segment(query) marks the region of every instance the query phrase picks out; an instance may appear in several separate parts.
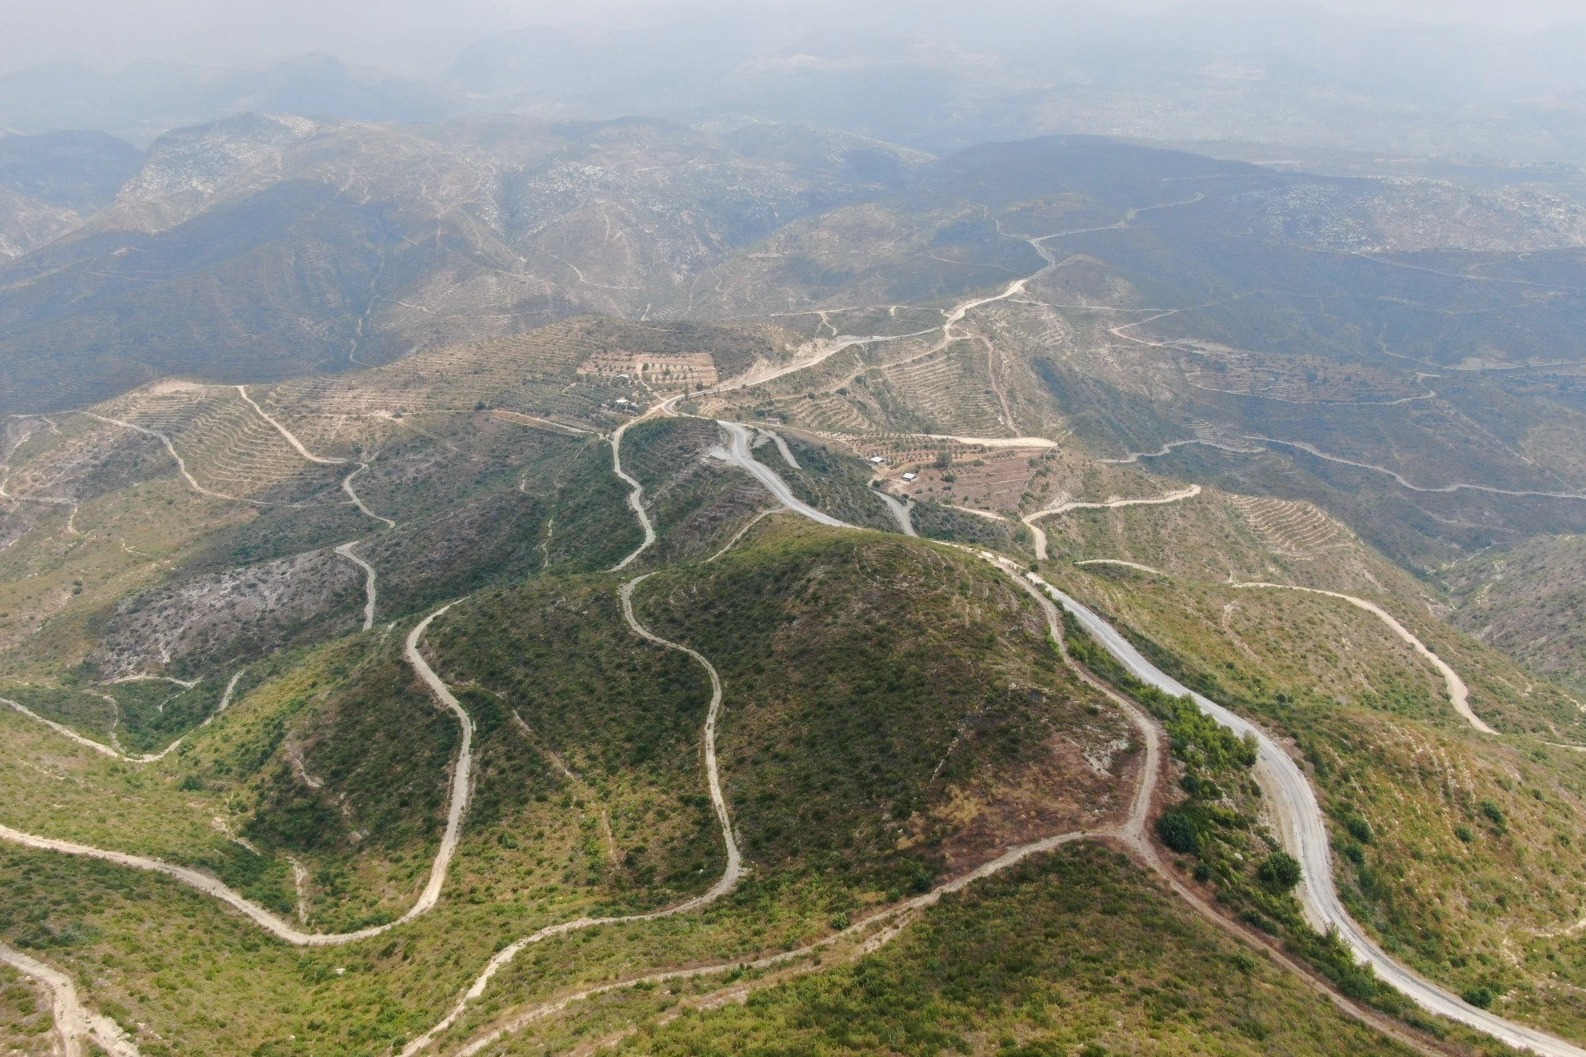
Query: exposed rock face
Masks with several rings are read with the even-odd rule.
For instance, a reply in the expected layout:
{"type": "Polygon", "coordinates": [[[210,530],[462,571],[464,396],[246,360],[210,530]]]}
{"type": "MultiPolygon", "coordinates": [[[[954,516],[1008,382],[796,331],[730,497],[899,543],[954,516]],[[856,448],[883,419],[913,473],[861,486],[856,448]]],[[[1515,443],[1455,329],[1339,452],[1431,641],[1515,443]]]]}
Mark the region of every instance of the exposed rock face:
{"type": "MultiPolygon", "coordinates": [[[[301,625],[355,598],[362,590],[361,570],[324,549],[248,567],[222,572],[125,600],[111,619],[102,643],[91,657],[107,680],[152,671],[199,655],[246,653],[250,641],[277,641],[291,634],[294,625],[301,625]]],[[[346,629],[354,629],[350,608],[346,629]]]]}

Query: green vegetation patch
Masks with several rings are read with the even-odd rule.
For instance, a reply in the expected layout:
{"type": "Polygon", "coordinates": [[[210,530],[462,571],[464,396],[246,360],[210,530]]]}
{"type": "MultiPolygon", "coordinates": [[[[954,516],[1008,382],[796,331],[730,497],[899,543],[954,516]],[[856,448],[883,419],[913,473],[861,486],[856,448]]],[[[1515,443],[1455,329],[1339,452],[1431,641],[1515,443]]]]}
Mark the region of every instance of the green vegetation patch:
{"type": "MultiPolygon", "coordinates": [[[[1113,615],[1113,623],[1166,672],[1218,702],[1259,720],[1298,746],[1331,827],[1338,892],[1351,914],[1396,957],[1458,992],[1487,987],[1501,1013],[1565,1034],[1586,1026],[1580,935],[1569,931],[1586,905],[1586,873],[1576,849],[1584,823],[1579,805],[1586,792],[1586,760],[1522,734],[1497,738],[1476,734],[1446,704],[1423,704],[1441,685],[1412,670],[1431,690],[1397,698],[1382,692],[1392,684],[1361,663],[1362,645],[1382,642],[1401,653],[1385,629],[1354,639],[1348,662],[1368,678],[1312,682],[1306,665],[1327,668],[1341,654],[1312,602],[1286,593],[1231,599],[1264,610],[1259,629],[1235,619],[1231,629],[1251,652],[1242,651],[1192,585],[1175,594],[1175,582],[1124,575],[1086,576],[1072,588],[1113,615]],[[1266,608],[1280,601],[1295,606],[1288,622],[1266,608]],[[1299,658],[1291,664],[1268,662],[1287,651],[1299,658]]],[[[1287,912],[1291,903],[1260,882],[1259,866],[1278,846],[1259,830],[1237,825],[1207,826],[1195,803],[1206,798],[1186,787],[1192,794],[1183,807],[1204,846],[1185,866],[1253,924],[1280,933],[1351,992],[1393,1002],[1392,994],[1349,972],[1330,946],[1309,949],[1315,936],[1287,912]]],[[[1531,698],[1501,699],[1492,690],[1512,662],[1475,648],[1452,648],[1441,638],[1431,644],[1475,686],[1529,722],[1543,722],[1552,712],[1543,686],[1531,698]]],[[[1229,821],[1257,813],[1258,789],[1216,781],[1236,811],[1229,821]]],[[[1126,688],[1131,682],[1096,645],[1070,643],[1098,671],[1126,688]]],[[[1425,664],[1404,650],[1406,664],[1425,664]]]]}
{"type": "Polygon", "coordinates": [[[911,513],[912,524],[921,537],[961,543],[1027,557],[1033,555],[1033,539],[1027,527],[1013,522],[995,520],[960,511],[931,498],[914,503],[911,513]]]}
{"type": "Polygon", "coordinates": [[[976,561],[898,537],[837,531],[769,520],[733,551],[693,573],[660,573],[637,591],[636,608],[658,633],[698,649],[717,665],[725,685],[725,710],[720,749],[728,795],[749,856],[766,866],[793,866],[843,873],[883,890],[927,887],[942,864],[940,848],[948,828],[920,822],[951,788],[1045,755],[1048,740],[1082,714],[1058,667],[1036,608],[1012,585],[976,561]]]}
{"type": "Polygon", "coordinates": [[[57,1039],[50,996],[47,992],[8,966],[0,966],[0,1045],[9,1054],[44,1057],[55,1053],[57,1039]]]}
{"type": "Polygon", "coordinates": [[[1159,889],[1124,857],[1094,845],[1074,844],[950,895],[882,950],[850,966],[812,975],[751,994],[747,1003],[701,1012],[685,1011],[666,1026],[642,1026],[618,1051],[667,1057],[743,1054],[821,1055],[986,1053],[1004,1057],[1177,1053],[1349,1055],[1360,1052],[1391,1054],[1409,1052],[1342,1015],[1291,975],[1239,947],[1159,889]]]}
{"type": "Polygon", "coordinates": [[[575,887],[612,886],[628,904],[659,905],[708,887],[720,874],[723,852],[703,767],[700,739],[712,690],[705,670],[689,656],[644,641],[623,621],[616,579],[556,577],[486,594],[450,612],[431,633],[441,672],[459,684],[477,683],[466,703],[481,706],[481,774],[475,822],[509,824],[530,802],[555,797],[565,812],[585,817],[583,836],[560,880],[575,887]]]}
{"type": "Polygon", "coordinates": [[[355,678],[322,694],[310,713],[288,728],[283,715],[268,725],[263,739],[247,747],[256,761],[261,754],[274,765],[262,804],[247,828],[249,836],[282,847],[306,851],[371,842],[394,847],[431,836],[436,816],[444,818],[445,775],[459,736],[455,717],[437,708],[427,689],[417,681],[410,667],[394,656],[380,659],[362,669],[355,678]]]}

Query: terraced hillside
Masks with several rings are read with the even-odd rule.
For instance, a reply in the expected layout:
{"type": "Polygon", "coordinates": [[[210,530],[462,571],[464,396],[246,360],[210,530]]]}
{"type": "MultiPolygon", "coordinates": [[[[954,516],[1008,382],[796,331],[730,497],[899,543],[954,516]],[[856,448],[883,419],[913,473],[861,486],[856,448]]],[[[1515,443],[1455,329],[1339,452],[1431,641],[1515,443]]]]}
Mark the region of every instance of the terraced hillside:
{"type": "Polygon", "coordinates": [[[1262,170],[1090,141],[1063,139],[976,149],[918,175],[934,206],[916,213],[895,198],[883,225],[848,211],[800,221],[741,267],[761,274],[750,288],[804,309],[803,325],[825,343],[806,369],[723,390],[696,405],[708,413],[760,418],[855,438],[876,434],[1042,441],[1074,436],[1092,456],[1242,493],[1312,504],[1330,512],[1400,563],[1423,571],[1491,544],[1578,530],[1584,512],[1575,378],[1581,357],[1572,319],[1578,252],[1562,246],[1519,262],[1490,242],[1450,232],[1440,249],[1394,241],[1338,247],[1302,224],[1273,227],[1283,200],[1316,212],[1354,189],[1294,183],[1262,170]],[[855,284],[888,315],[830,312],[824,288],[795,283],[810,258],[835,282],[855,284]],[[907,284],[918,258],[982,270],[977,292],[945,299],[946,289],[907,284]],[[962,213],[945,213],[942,201],[962,202],[962,213]],[[936,305],[934,318],[903,310],[936,305]]]}

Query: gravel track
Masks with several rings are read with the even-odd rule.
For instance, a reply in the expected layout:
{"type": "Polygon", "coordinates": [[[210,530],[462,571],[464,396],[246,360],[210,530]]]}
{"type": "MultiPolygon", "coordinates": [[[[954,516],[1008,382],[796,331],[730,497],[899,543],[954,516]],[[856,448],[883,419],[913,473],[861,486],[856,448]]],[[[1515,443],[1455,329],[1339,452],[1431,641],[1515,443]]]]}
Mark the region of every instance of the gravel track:
{"type": "Polygon", "coordinates": [[[373,625],[377,599],[377,577],[375,569],[366,561],[353,553],[353,548],[362,541],[355,540],[336,546],[335,553],[361,567],[365,573],[366,600],[362,630],[369,631],[373,625]]]}
{"type": "Polygon", "coordinates": [[[42,984],[51,994],[55,1023],[65,1057],[88,1057],[88,1042],[114,1057],[140,1057],[140,1050],[111,1018],[91,1011],[80,1001],[75,984],[69,976],[0,942],[0,961],[42,984]]]}
{"type": "Polygon", "coordinates": [[[1078,509],[1115,509],[1129,506],[1170,504],[1196,497],[1203,491],[1199,484],[1191,484],[1185,488],[1157,497],[1108,500],[1104,502],[1089,502],[1067,501],[1026,515],[1022,520],[1031,530],[1035,538],[1037,560],[1047,560],[1047,542],[1045,533],[1034,523],[1040,519],[1078,509]]]}
{"type": "Polygon", "coordinates": [[[653,525],[643,505],[643,485],[623,470],[620,457],[621,440],[627,429],[640,419],[634,419],[622,424],[610,437],[614,474],[631,487],[627,503],[637,517],[644,532],[644,539],[639,546],[614,566],[611,571],[621,570],[634,561],[656,541],[656,535],[653,525]]]}
{"type": "Polygon", "coordinates": [[[1495,735],[1499,733],[1475,714],[1470,705],[1468,687],[1456,672],[1386,610],[1368,600],[1337,592],[1327,590],[1263,582],[1239,582],[1230,585],[1236,588],[1249,588],[1287,590],[1327,596],[1340,599],[1377,617],[1398,637],[1434,666],[1443,678],[1451,703],[1472,728],[1482,733],[1495,735]]]}
{"type": "MultiPolygon", "coordinates": [[[[187,735],[182,735],[158,753],[138,755],[126,754],[113,747],[86,737],[69,727],[46,718],[14,700],[0,698],[0,704],[8,705],[19,713],[44,725],[77,744],[120,761],[140,765],[156,762],[166,757],[180,745],[187,735]]],[[[215,718],[228,708],[237,684],[246,669],[241,669],[232,676],[216,709],[199,725],[199,729],[211,724],[215,718]]],[[[196,681],[189,684],[180,684],[190,687],[197,685],[196,681]]]]}

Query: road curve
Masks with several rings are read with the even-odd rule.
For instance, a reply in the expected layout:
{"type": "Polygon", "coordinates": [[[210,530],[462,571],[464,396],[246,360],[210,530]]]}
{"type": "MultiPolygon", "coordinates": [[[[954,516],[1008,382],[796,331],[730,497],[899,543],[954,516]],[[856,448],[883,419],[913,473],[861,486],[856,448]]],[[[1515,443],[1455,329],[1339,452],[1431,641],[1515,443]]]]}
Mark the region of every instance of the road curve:
{"type": "Polygon", "coordinates": [[[874,492],[886,505],[903,534],[912,537],[917,537],[918,533],[913,526],[911,516],[912,503],[906,503],[878,488],[874,492]]]}
{"type": "Polygon", "coordinates": [[[1263,582],[1239,582],[1229,585],[1236,588],[1258,588],[1288,590],[1321,595],[1340,599],[1377,617],[1398,637],[1434,666],[1442,676],[1453,707],[1477,731],[1487,734],[1499,734],[1496,730],[1479,718],[1470,707],[1468,687],[1457,673],[1394,617],[1375,603],[1354,596],[1328,590],[1263,582]]]}
{"type": "Polygon", "coordinates": [[[1379,977],[1425,1009],[1477,1029],[1509,1045],[1549,1057],[1586,1057],[1586,1049],[1541,1031],[1515,1023],[1474,1006],[1394,960],[1353,920],[1339,899],[1333,879],[1329,841],[1315,794],[1299,765],[1264,731],[1226,708],[1190,690],[1150,663],[1115,629],[1083,605],[1032,573],[1026,575],[1061,605],[1136,678],[1176,696],[1190,696],[1205,713],[1240,736],[1251,734],[1258,743],[1258,770],[1262,772],[1263,786],[1277,795],[1267,797],[1271,806],[1283,815],[1279,825],[1290,851],[1302,862],[1304,877],[1300,893],[1307,917],[1318,929],[1334,928],[1362,961],[1370,965],[1379,977]]]}
{"type": "Polygon", "coordinates": [[[391,925],[402,924],[432,909],[439,899],[450,864],[458,844],[471,793],[472,741],[474,730],[473,721],[444,682],[436,674],[417,648],[419,642],[433,620],[447,612],[456,602],[441,607],[424,618],[407,636],[404,651],[407,660],[434,695],[455,714],[461,729],[461,741],[451,781],[447,823],[425,888],[413,906],[391,925]]]}
{"type": "Polygon", "coordinates": [[[1161,570],[1140,563],[1119,559],[1099,558],[1075,561],[1073,564],[1077,567],[1083,567],[1093,565],[1109,565],[1127,568],[1153,575],[1164,577],[1169,576],[1161,570]]]}
{"type": "Polygon", "coordinates": [[[740,424],[727,421],[718,421],[718,425],[727,432],[728,446],[714,450],[718,456],[740,467],[758,480],[784,506],[805,517],[831,527],[853,527],[799,500],[784,480],[770,467],[758,461],[751,453],[748,428],[740,424]]]}
{"type": "Polygon", "coordinates": [[[369,631],[373,625],[377,598],[376,571],[368,562],[353,553],[353,549],[361,540],[355,540],[336,546],[334,553],[349,560],[363,569],[365,573],[365,582],[366,602],[363,612],[364,616],[362,630],[369,631]]]}
{"type": "MultiPolygon", "coordinates": [[[[632,630],[647,641],[688,655],[705,669],[711,681],[712,693],[702,737],[709,792],[713,807],[723,834],[727,859],[722,877],[713,888],[699,899],[712,900],[734,889],[742,873],[741,856],[733,832],[729,812],[722,792],[716,754],[716,733],[723,697],[723,689],[717,670],[703,655],[691,648],[657,636],[636,619],[632,599],[633,590],[651,574],[646,574],[624,584],[620,594],[624,618],[632,630]]],[[[673,909],[671,913],[702,904],[697,900],[673,909]]]]}
{"type": "MultiPolygon", "coordinates": [[[[1273,589],[1315,594],[1340,599],[1377,617],[1398,637],[1435,667],[1443,678],[1450,700],[1457,712],[1478,732],[1495,735],[1499,733],[1478,717],[1470,706],[1468,687],[1457,673],[1393,616],[1376,604],[1358,597],[1329,590],[1266,582],[1229,582],[1226,586],[1243,589],[1273,589]]],[[[1110,565],[1130,568],[1150,574],[1164,576],[1170,575],[1150,566],[1120,559],[1098,558],[1075,561],[1074,566],[1110,565]]]]}
{"type": "MultiPolygon", "coordinates": [[[[354,465],[354,460],[319,456],[311,452],[285,425],[263,410],[248,393],[244,385],[234,386],[243,399],[258,415],[278,432],[282,437],[300,456],[313,463],[324,465],[354,465]]],[[[369,468],[367,463],[356,462],[355,467],[342,481],[341,488],[362,513],[372,519],[382,521],[388,527],[396,527],[393,520],[374,513],[354,491],[351,484],[353,478],[369,468]]]]}
{"type": "Polygon", "coordinates": [[[221,493],[208,489],[198,483],[195,477],[190,473],[184,460],[176,450],[169,436],[151,429],[126,421],[105,416],[86,410],[79,410],[77,413],[104,423],[122,427],[159,440],[176,463],[180,474],[193,489],[200,494],[226,501],[239,502],[261,507],[271,505],[260,501],[221,493]]]}
{"type": "MultiPolygon", "coordinates": [[[[142,765],[160,761],[176,749],[187,738],[186,734],[181,735],[158,753],[135,755],[124,753],[115,748],[86,737],[71,728],[42,716],[18,702],[0,697],[0,704],[9,706],[17,712],[50,728],[64,737],[84,747],[122,762],[142,765]]],[[[246,668],[237,671],[230,680],[216,709],[199,724],[200,728],[210,725],[216,717],[228,708],[237,684],[246,668]]],[[[196,681],[191,684],[182,684],[190,687],[197,685],[196,681]]]]}
{"type": "Polygon", "coordinates": [[[770,440],[777,448],[786,465],[792,469],[802,469],[792,452],[784,437],[780,433],[773,430],[759,430],[762,434],[770,440]]]}
{"type": "Polygon", "coordinates": [[[434,695],[458,717],[463,737],[451,780],[447,824],[423,893],[408,911],[392,922],[346,933],[307,933],[231,889],[216,878],[193,869],[157,859],[34,835],[0,825],[0,839],[30,848],[92,858],[135,869],[160,873],[186,884],[229,905],[279,939],[293,945],[313,947],[342,945],[369,938],[408,922],[432,909],[437,903],[459,840],[470,797],[473,721],[419,652],[418,643],[432,621],[452,607],[451,602],[430,614],[407,635],[405,657],[434,695]]]}
{"type": "Polygon", "coordinates": [[[389,528],[397,527],[395,521],[372,511],[355,491],[352,487],[352,479],[369,468],[367,463],[360,463],[341,481],[341,487],[361,513],[370,518],[382,522],[389,528]]]}
{"type": "MultiPolygon", "coordinates": [[[[399,1057],[413,1057],[427,1048],[458,1021],[473,1002],[482,997],[493,977],[527,948],[552,937],[602,925],[653,920],[673,916],[706,907],[734,890],[742,876],[743,866],[720,781],[716,752],[716,733],[724,691],[717,670],[700,652],[657,636],[637,621],[632,605],[632,591],[653,573],[639,576],[621,586],[620,596],[624,617],[631,629],[643,638],[662,647],[686,653],[705,668],[713,687],[702,739],[710,798],[723,836],[727,860],[722,875],[707,892],[670,907],[646,913],[595,918],[584,917],[548,926],[508,944],[491,958],[469,988],[462,993],[443,1019],[403,1046],[399,1057]]],[[[619,986],[613,985],[587,991],[565,999],[564,1004],[619,986]]],[[[478,1052],[466,1048],[463,1053],[478,1052]]]]}
{"type": "Polygon", "coordinates": [[[1196,497],[1203,491],[1199,484],[1191,484],[1185,488],[1157,497],[1122,499],[1114,499],[1103,502],[1066,501],[1031,513],[1021,519],[1030,528],[1035,539],[1036,555],[1039,560],[1047,560],[1046,534],[1035,524],[1036,520],[1078,509],[1114,509],[1131,506],[1146,505],[1165,505],[1196,497]]]}
{"type": "Polygon", "coordinates": [[[115,1021],[104,1015],[91,1012],[82,1004],[73,981],[68,975],[4,944],[0,944],[0,961],[38,981],[50,990],[56,1029],[62,1041],[62,1049],[66,1057],[84,1057],[89,1052],[85,1043],[90,1042],[113,1057],[140,1057],[140,1051],[115,1021]]]}
{"type": "Polygon", "coordinates": [[[620,458],[620,445],[624,432],[639,419],[626,421],[612,433],[609,440],[612,449],[613,469],[616,476],[630,486],[628,505],[636,514],[644,533],[644,540],[635,550],[627,555],[610,570],[614,572],[623,569],[637,558],[656,541],[656,535],[653,525],[643,505],[644,490],[642,484],[623,470],[620,458]]]}

